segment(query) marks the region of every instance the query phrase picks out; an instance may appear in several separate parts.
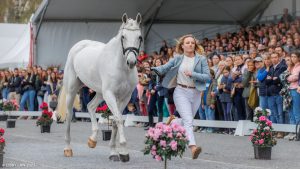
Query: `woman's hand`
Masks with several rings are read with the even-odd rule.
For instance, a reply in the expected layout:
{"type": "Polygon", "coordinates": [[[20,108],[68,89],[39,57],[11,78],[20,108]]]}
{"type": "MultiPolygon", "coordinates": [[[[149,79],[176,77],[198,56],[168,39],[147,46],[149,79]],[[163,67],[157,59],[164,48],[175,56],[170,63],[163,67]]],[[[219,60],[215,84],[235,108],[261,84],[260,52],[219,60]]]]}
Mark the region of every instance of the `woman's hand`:
{"type": "Polygon", "coordinates": [[[184,71],[184,74],[189,77],[193,76],[192,75],[192,72],[190,71],[184,71]]]}

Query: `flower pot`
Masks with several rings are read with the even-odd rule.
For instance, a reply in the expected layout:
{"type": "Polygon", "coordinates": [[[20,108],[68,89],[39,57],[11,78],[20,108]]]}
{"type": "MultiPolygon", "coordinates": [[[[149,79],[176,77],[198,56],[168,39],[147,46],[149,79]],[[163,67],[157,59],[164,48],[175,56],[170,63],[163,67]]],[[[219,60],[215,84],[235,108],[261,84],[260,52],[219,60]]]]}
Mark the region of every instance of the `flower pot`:
{"type": "Polygon", "coordinates": [[[50,127],[52,126],[48,125],[41,125],[40,128],[41,129],[41,133],[45,133],[46,132],[50,133],[50,127]]]}
{"type": "Polygon", "coordinates": [[[8,117],[8,115],[0,115],[0,121],[6,121],[8,117]]]}
{"type": "Polygon", "coordinates": [[[0,153],[0,167],[2,168],[3,167],[3,163],[4,153],[2,150],[0,153]]]}
{"type": "Polygon", "coordinates": [[[6,127],[9,128],[15,128],[15,126],[16,120],[10,119],[9,118],[6,122],[6,127]]]}
{"type": "Polygon", "coordinates": [[[103,141],[107,141],[111,139],[111,136],[112,130],[102,130],[102,133],[103,141]]]}
{"type": "Polygon", "coordinates": [[[271,153],[272,147],[266,147],[252,146],[254,147],[254,151],[255,159],[271,160],[271,153]]]}

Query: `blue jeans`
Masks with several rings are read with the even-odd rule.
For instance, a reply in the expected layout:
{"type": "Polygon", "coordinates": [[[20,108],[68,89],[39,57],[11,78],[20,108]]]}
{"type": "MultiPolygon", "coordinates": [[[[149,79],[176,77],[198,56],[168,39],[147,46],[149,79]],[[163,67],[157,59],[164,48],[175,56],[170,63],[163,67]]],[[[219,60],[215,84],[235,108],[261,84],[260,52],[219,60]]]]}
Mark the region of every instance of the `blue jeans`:
{"type": "Polygon", "coordinates": [[[276,95],[274,96],[268,96],[268,106],[271,111],[271,115],[270,117],[272,122],[274,123],[283,124],[283,99],[280,95],[276,95]]]}
{"type": "Polygon", "coordinates": [[[222,102],[222,107],[224,114],[224,120],[227,121],[232,121],[231,111],[232,105],[232,103],[230,102],[222,102]]]}
{"type": "Polygon", "coordinates": [[[20,111],[24,111],[24,107],[27,101],[29,101],[29,109],[27,110],[32,111],[34,111],[34,102],[36,91],[34,90],[27,90],[29,91],[25,91],[22,96],[20,104],[20,111]]]}
{"type": "Polygon", "coordinates": [[[259,106],[263,109],[268,109],[268,96],[259,96],[259,106]]]}
{"type": "Polygon", "coordinates": [[[200,119],[201,120],[206,120],[206,117],[205,108],[206,107],[202,108],[201,104],[198,111],[200,119]]]}
{"type": "Polygon", "coordinates": [[[298,93],[297,93],[296,89],[291,89],[290,92],[292,99],[292,105],[289,112],[290,120],[290,124],[295,124],[300,121],[300,94],[298,93]]]}
{"type": "Polygon", "coordinates": [[[3,88],[2,91],[2,97],[7,100],[8,98],[9,91],[7,87],[5,88],[3,88]]]}
{"type": "Polygon", "coordinates": [[[38,106],[38,110],[41,111],[42,109],[40,108],[40,104],[41,105],[43,101],[43,97],[39,96],[37,96],[38,106]]]}
{"type": "Polygon", "coordinates": [[[210,108],[210,106],[206,105],[205,106],[205,112],[206,120],[215,120],[215,110],[210,108]]]}

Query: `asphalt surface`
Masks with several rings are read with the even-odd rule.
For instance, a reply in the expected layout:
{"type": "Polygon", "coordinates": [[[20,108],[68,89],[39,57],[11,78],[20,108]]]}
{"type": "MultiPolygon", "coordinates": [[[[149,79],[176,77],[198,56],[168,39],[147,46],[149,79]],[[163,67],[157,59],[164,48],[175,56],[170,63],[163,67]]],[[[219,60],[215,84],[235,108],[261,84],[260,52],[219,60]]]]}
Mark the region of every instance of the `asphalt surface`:
{"type": "MultiPolygon", "coordinates": [[[[71,158],[64,157],[63,152],[65,145],[64,138],[66,125],[53,123],[51,129],[51,133],[40,133],[40,128],[35,126],[35,120],[18,120],[15,128],[7,128],[5,134],[6,144],[3,164],[4,168],[18,168],[22,169],[26,168],[35,169],[126,169],[151,169],[164,168],[164,162],[157,162],[149,155],[145,156],[142,152],[144,145],[144,137],[145,133],[144,128],[132,127],[125,128],[125,132],[127,139],[130,156],[130,161],[126,163],[109,161],[108,157],[110,152],[108,145],[109,141],[102,141],[101,130],[99,136],[97,147],[93,149],[88,148],[87,144],[87,140],[91,132],[91,123],[87,122],[77,122],[71,124],[71,135],[72,139],[71,143],[74,156],[71,158]]],[[[254,159],[253,147],[247,137],[239,137],[230,135],[202,133],[195,133],[197,143],[204,149],[197,160],[192,160],[190,151],[187,150],[182,159],[177,157],[168,162],[168,169],[250,169],[300,169],[300,142],[280,139],[277,144],[272,150],[272,160],[258,160],[254,159]]],[[[0,122],[0,127],[6,128],[5,122],[0,122]]],[[[101,124],[100,128],[107,128],[101,124]]]]}

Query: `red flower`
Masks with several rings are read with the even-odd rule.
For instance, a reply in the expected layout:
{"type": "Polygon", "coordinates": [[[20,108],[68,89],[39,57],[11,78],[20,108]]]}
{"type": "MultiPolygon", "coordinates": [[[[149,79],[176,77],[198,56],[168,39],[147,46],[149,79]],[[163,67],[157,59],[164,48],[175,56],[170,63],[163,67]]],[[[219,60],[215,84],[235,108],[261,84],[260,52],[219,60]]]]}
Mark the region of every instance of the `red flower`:
{"type": "Polygon", "coordinates": [[[5,143],[5,139],[2,137],[0,137],[0,143],[5,143]]]}
{"type": "Polygon", "coordinates": [[[2,136],[5,132],[6,131],[2,128],[0,128],[0,133],[2,136]]]}
{"type": "Polygon", "coordinates": [[[40,108],[44,110],[47,109],[48,109],[48,104],[45,102],[43,102],[40,106],[40,108]]]}

